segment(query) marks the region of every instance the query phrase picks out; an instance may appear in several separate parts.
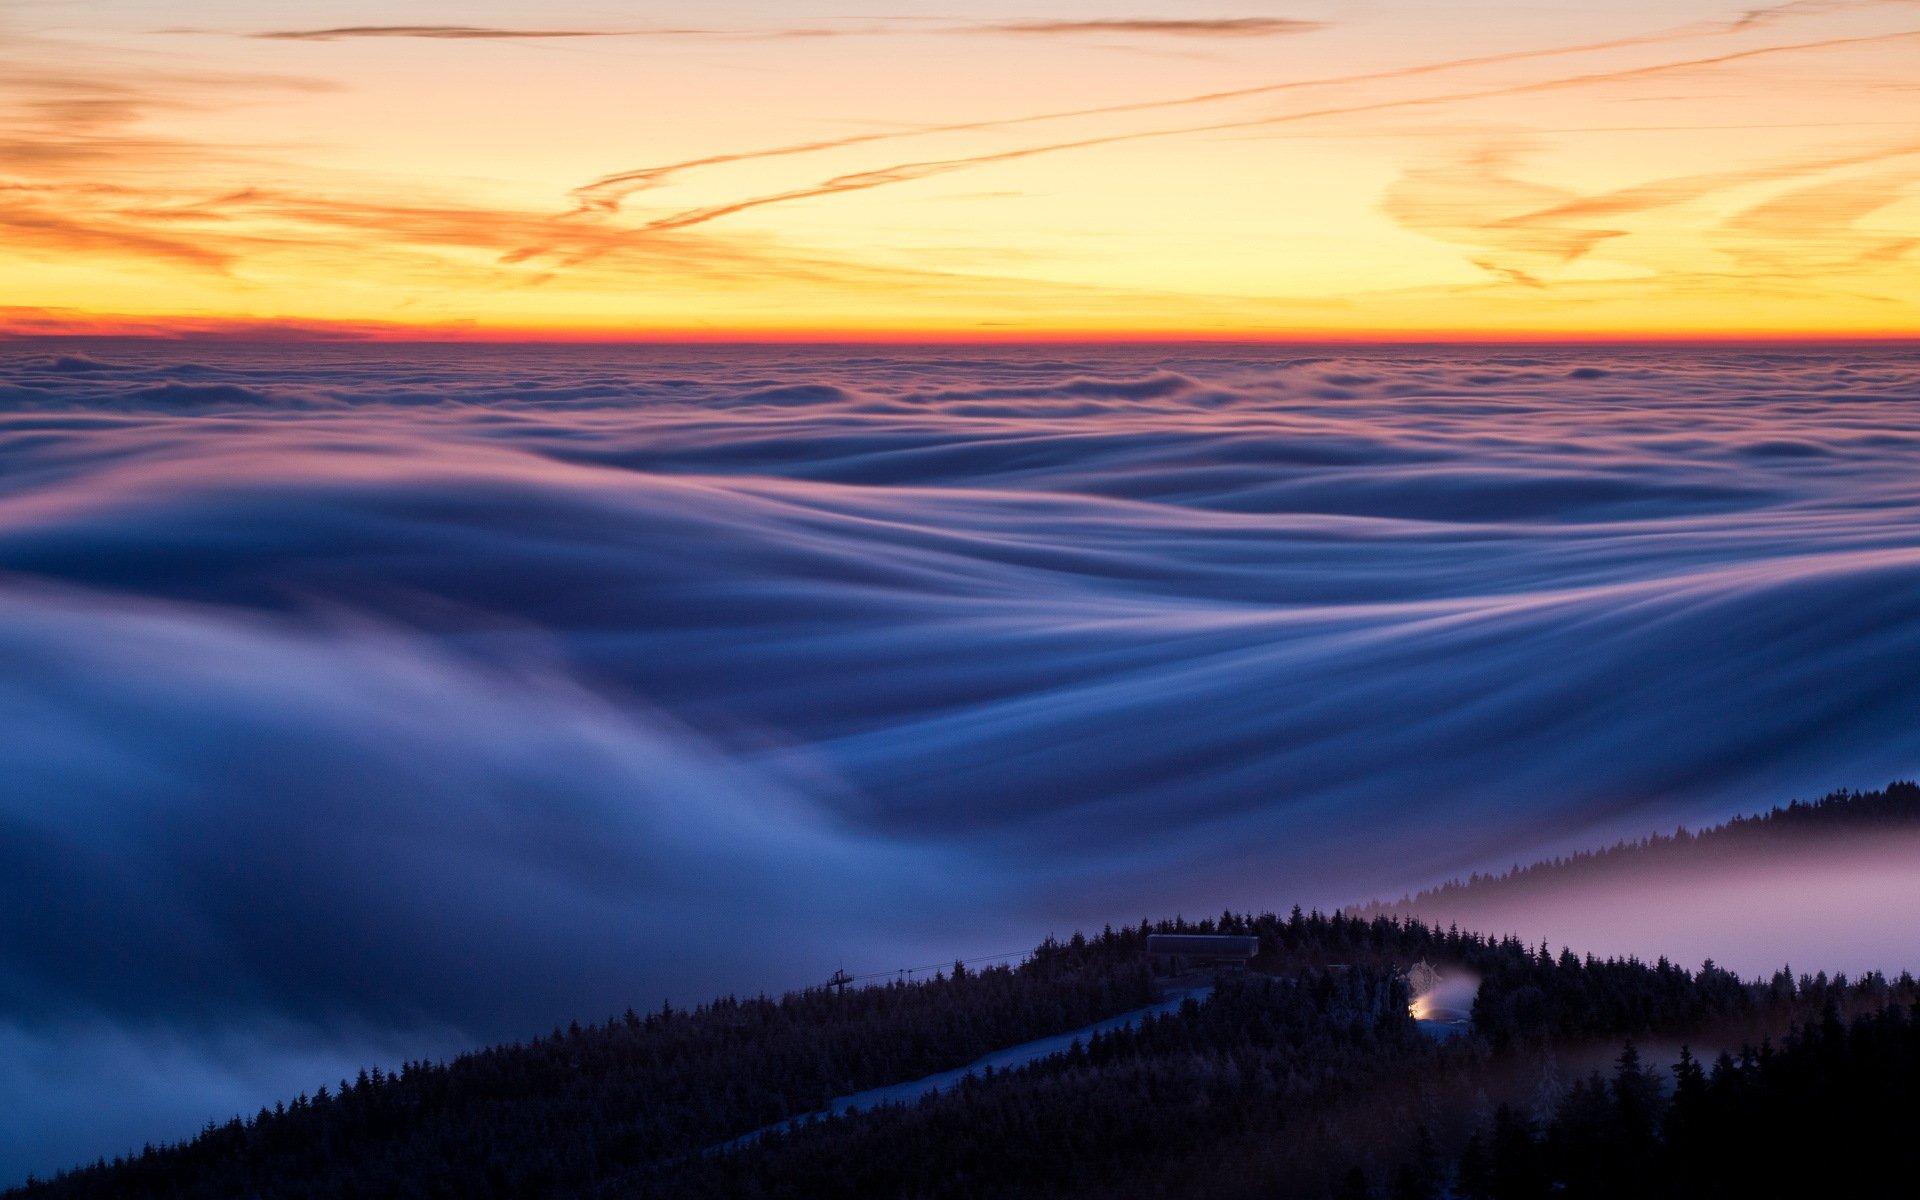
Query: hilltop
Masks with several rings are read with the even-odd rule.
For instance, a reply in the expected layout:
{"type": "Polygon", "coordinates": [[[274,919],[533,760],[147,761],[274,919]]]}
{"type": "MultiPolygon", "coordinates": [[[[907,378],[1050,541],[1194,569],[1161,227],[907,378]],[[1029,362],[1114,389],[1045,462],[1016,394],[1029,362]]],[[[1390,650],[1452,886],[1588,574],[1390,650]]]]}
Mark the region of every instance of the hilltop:
{"type": "MultiPolygon", "coordinates": [[[[1819,1126],[1822,1139],[1767,1143],[1769,1181],[1843,1157],[1860,1171],[1905,1152],[1884,1134],[1919,1116],[1920,985],[1909,975],[1739,977],[1720,968],[1587,955],[1435,925],[1400,913],[1317,913],[1293,912],[1159,920],[1041,944],[1022,962],[870,987],[825,988],[620,1016],[442,1062],[378,1069],[205,1131],[183,1145],[152,1147],[7,1193],[11,1200],[381,1197],[688,1197],[1257,1197],[1530,1200],[1552,1189],[1598,1197],[1707,1196],[1756,1181],[1741,1139],[1752,1128],[1819,1126]],[[1107,1028],[1029,1066],[980,1073],[910,1105],[878,1107],[784,1128],[782,1121],[826,1108],[834,1098],[950,1070],[1000,1048],[1105,1023],[1107,1028]],[[1145,940],[1155,932],[1254,935],[1261,950],[1244,971],[1221,972],[1204,998],[1144,1007],[1195,982],[1149,960],[1145,940]],[[1477,984],[1468,1027],[1441,1039],[1414,1019],[1411,984],[1435,975],[1477,984]]],[[[1678,833],[1440,888],[1433,895],[1526,890],[1571,873],[1597,879],[1637,862],[1777,854],[1807,840],[1920,823],[1920,787],[1898,783],[1879,793],[1841,793],[1697,833],[1678,833]]]]}
{"type": "Polygon", "coordinates": [[[1753,970],[1769,970],[1786,958],[1819,957],[1822,966],[1858,969],[1912,967],[1904,939],[1875,936],[1873,911],[1906,907],[1920,898],[1920,785],[1897,781],[1878,791],[1838,791],[1811,802],[1798,801],[1699,830],[1684,829],[1487,873],[1478,873],[1396,899],[1350,907],[1350,916],[1401,916],[1608,952],[1630,948],[1693,962],[1708,956],[1753,970]]]}

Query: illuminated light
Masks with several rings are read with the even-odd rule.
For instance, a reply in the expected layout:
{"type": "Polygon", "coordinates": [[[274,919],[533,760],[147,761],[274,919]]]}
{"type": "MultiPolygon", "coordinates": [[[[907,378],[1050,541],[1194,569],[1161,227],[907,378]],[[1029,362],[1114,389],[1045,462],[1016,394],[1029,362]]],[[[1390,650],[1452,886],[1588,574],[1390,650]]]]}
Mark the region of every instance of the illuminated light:
{"type": "Polygon", "coordinates": [[[1470,1021],[1474,1002],[1481,982],[1477,976],[1463,969],[1454,968],[1445,974],[1428,962],[1421,961],[1408,970],[1407,979],[1410,995],[1409,1012],[1415,1021],[1457,1025],[1470,1021]]]}

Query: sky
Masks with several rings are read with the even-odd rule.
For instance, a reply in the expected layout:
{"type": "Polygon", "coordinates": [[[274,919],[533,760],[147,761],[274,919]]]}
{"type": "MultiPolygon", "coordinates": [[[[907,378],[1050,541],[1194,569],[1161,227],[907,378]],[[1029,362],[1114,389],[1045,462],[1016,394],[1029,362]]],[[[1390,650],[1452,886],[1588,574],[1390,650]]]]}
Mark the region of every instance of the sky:
{"type": "Polygon", "coordinates": [[[0,0],[0,331],[334,336],[612,338],[1843,336],[1919,333],[1920,5],[1913,0],[1795,0],[1791,3],[1335,0],[858,2],[817,8],[762,0],[466,0],[456,3],[0,0]]]}

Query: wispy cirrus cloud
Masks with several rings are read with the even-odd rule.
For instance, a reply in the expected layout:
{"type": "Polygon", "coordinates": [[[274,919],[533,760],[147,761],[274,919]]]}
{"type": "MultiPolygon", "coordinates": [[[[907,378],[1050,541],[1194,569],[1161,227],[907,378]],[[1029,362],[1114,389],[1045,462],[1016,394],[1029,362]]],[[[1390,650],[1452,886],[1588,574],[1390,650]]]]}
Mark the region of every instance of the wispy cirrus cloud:
{"type": "Polygon", "coordinates": [[[1757,273],[1807,275],[1892,261],[1913,248],[1913,236],[1867,232],[1855,226],[1862,217],[1900,201],[1919,173],[1911,166],[1863,180],[1829,175],[1858,168],[1894,164],[1920,156],[1920,143],[1909,140],[1849,153],[1817,156],[1732,170],[1660,178],[1602,192],[1579,194],[1521,178],[1518,146],[1481,147],[1453,161],[1409,171],[1385,194],[1381,211],[1407,230],[1471,248],[1470,262],[1498,280],[1534,287],[1549,286],[1551,272],[1584,258],[1604,244],[1636,234],[1635,218],[1756,186],[1789,185],[1787,193],[1750,206],[1712,228],[1711,244],[1757,273]]]}
{"type": "Polygon", "coordinates": [[[75,205],[73,196],[59,189],[34,189],[0,186],[0,228],[11,250],[17,253],[56,257],[99,255],[159,261],[168,265],[224,274],[232,267],[235,256],[196,237],[176,237],[153,231],[137,215],[105,213],[75,205]]]}
{"type": "MultiPolygon", "coordinates": [[[[1323,21],[1266,17],[1146,19],[1102,18],[1090,19],[1038,19],[966,24],[958,23],[901,25],[896,23],[788,28],[736,29],[701,27],[580,28],[526,28],[449,24],[375,24],[252,31],[239,35],[254,40],[329,42],[362,39],[412,39],[466,41],[672,37],[758,40],[950,33],[1071,36],[1106,35],[1199,38],[1254,38],[1313,32],[1328,27],[1323,21]]],[[[170,32],[207,32],[199,29],[177,29],[170,32]]]]}
{"type": "MultiPolygon", "coordinates": [[[[521,29],[458,25],[359,25],[308,29],[274,30],[247,33],[243,36],[259,40],[314,41],[391,38],[410,39],[467,40],[560,39],[635,36],[637,31],[584,30],[572,29],[521,29]]],[[[704,30],[662,29],[645,32],[664,35],[705,33],[704,30]]]]}
{"type": "Polygon", "coordinates": [[[103,257],[227,275],[246,248],[225,229],[194,229],[195,220],[219,220],[204,198],[183,196],[179,178],[239,167],[249,156],[233,149],[157,131],[157,118],[215,110],[237,103],[336,90],[328,81],[292,75],[160,69],[140,59],[74,51],[65,45],[30,36],[0,36],[0,242],[13,255],[44,260],[103,257]]]}
{"type": "MultiPolygon", "coordinates": [[[[613,293],[642,281],[647,289],[747,290],[772,279],[842,292],[915,282],[969,297],[1005,289],[989,272],[1008,250],[969,246],[967,268],[943,273],[920,257],[850,254],[789,244],[764,229],[716,226],[728,216],[1097,147],[1316,126],[1315,132],[1353,129],[1353,116],[1424,114],[1459,104],[1594,88],[1596,98],[1645,97],[1631,82],[1841,47],[1896,46],[1919,30],[1756,46],[1759,31],[1808,14],[1909,4],[1913,0],[1800,0],[1738,17],[1600,40],[1382,66],[1371,70],[1085,108],[903,127],[703,156],[599,177],[571,191],[572,211],[525,202],[499,206],[455,185],[288,170],[273,148],[194,141],[155,118],[222,106],[290,84],[270,77],[158,77],[131,56],[108,62],[87,48],[45,67],[46,55],[14,54],[1,38],[0,108],[0,237],[21,259],[120,258],[145,270],[195,271],[249,286],[273,274],[325,276],[343,256],[421,295],[479,294],[528,287],[613,293]],[[964,153],[884,154],[842,168],[690,195],[653,211],[622,213],[624,198],[703,167],[840,150],[964,131],[1006,131],[1091,117],[1086,128],[968,144],[964,153]],[[1626,53],[1695,41],[1692,57],[1626,53]],[[1699,43],[1745,32],[1739,47],[1699,43]],[[1283,94],[1297,104],[1246,104],[1283,94]],[[1576,68],[1555,61],[1593,54],[1576,68]]],[[[1775,176],[1727,171],[1598,191],[1529,184],[1510,158],[1471,159],[1452,138],[1437,147],[1443,164],[1401,182],[1386,214],[1404,227],[1474,248],[1470,260],[1505,282],[1558,286],[1553,268],[1649,225],[1627,218],[1748,180],[1817,186],[1821,168],[1775,176]]],[[[818,30],[572,29],[445,24],[347,25],[224,35],[294,42],[389,38],[455,42],[662,36],[725,39],[854,35],[892,28],[818,30]]],[[[1009,21],[971,26],[946,18],[917,22],[909,31],[942,37],[992,31],[1018,37],[1116,34],[1255,36],[1251,21],[1269,32],[1306,32],[1314,23],[1282,19],[1009,21]]],[[[1756,209],[1753,221],[1720,228],[1714,242],[1758,265],[1793,260],[1790,212],[1756,209]]],[[[1824,261],[1882,261],[1906,252],[1904,246],[1838,219],[1824,261]]],[[[1833,197],[1854,205],[1901,192],[1884,188],[1833,197]]]]}
{"type": "Polygon", "coordinates": [[[1887,7],[1912,7],[1920,4],[1920,0],[1783,0],[1783,2],[1757,7],[1749,10],[1729,24],[1735,30],[1760,28],[1796,18],[1887,7]]]}
{"type": "MultiPolygon", "coordinates": [[[[1079,36],[1090,35],[1156,36],[1192,38],[1258,38],[1315,32],[1329,27],[1329,22],[1300,18],[1243,16],[1208,18],[1174,17],[1041,18],[968,24],[919,21],[904,26],[910,18],[879,18],[866,25],[768,29],[692,27],[588,28],[524,28],[459,24],[373,24],[252,31],[238,35],[256,40],[317,41],[393,38],[463,41],[671,37],[706,37],[736,39],[816,38],[916,33],[970,33],[1079,36]]],[[[1724,32],[1751,31],[1798,16],[1915,3],[1916,0],[1792,0],[1749,10],[1719,28],[1724,32]]],[[[180,28],[168,32],[199,33],[207,30],[180,28]]]]}
{"type": "MultiPolygon", "coordinates": [[[[1330,22],[1303,18],[1242,16],[1209,18],[1171,17],[1040,18],[972,23],[898,17],[874,18],[867,24],[756,28],[683,27],[531,28],[444,23],[371,24],[248,31],[235,35],[256,40],[328,42],[361,39],[414,39],[464,41],[676,37],[739,40],[772,40],[946,33],[1073,36],[1104,35],[1192,38],[1259,38],[1309,33],[1329,28],[1330,22]]],[[[1721,24],[1578,46],[1511,53],[1414,68],[1415,72],[1471,64],[1607,49],[1705,34],[1755,31],[1799,16],[1920,3],[1916,0],[1790,0],[1753,9],[1721,24]]],[[[177,27],[164,32],[207,33],[206,29],[177,27]]],[[[1145,105],[1192,103],[1177,99],[1145,105]]],[[[1069,112],[1030,119],[1078,115],[1069,112]]]]}
{"type": "Polygon", "coordinates": [[[668,38],[673,39],[708,39],[720,41],[763,41],[860,36],[897,32],[886,26],[843,27],[739,28],[680,27],[668,26],[613,28],[527,28],[445,24],[380,24],[239,31],[179,26],[158,31],[167,34],[210,35],[283,42],[331,42],[365,40],[419,40],[461,42],[668,38]]]}
{"type": "MultiPolygon", "coordinates": [[[[350,257],[356,270],[389,281],[408,311],[405,328],[434,331],[469,312],[473,298],[531,289],[603,294],[632,288],[747,297],[778,288],[845,297],[910,290],[950,297],[974,296],[998,312],[1021,313],[1038,305],[1030,281],[998,274],[989,261],[961,269],[856,260],[843,254],[794,246],[759,232],[653,229],[640,236],[621,222],[561,221],[551,208],[490,203],[430,181],[302,169],[280,146],[229,144],[168,129],[165,118],[335,87],[300,76],[154,69],[142,58],[0,31],[0,261],[74,268],[100,264],[147,276],[170,276],[193,289],[254,290],[267,277],[328,278],[350,257]],[[549,250],[551,261],[534,262],[514,252],[535,243],[549,250]]],[[[228,322],[184,312],[159,320],[124,314],[99,326],[58,307],[14,305],[0,325],[21,332],[78,331],[164,332],[206,329],[246,337],[279,336],[283,320],[228,322]]],[[[1081,312],[1122,307],[1159,294],[1138,290],[1063,283],[1049,294],[1071,296],[1081,312]]]]}
{"type": "Polygon", "coordinates": [[[348,244],[361,263],[377,263],[419,284],[491,287],[543,282],[541,273],[502,272],[500,258],[533,238],[557,242],[570,256],[603,258],[606,270],[667,270],[685,279],[829,278],[834,264],[785,255],[761,239],[688,236],[613,244],[614,230],[579,224],[556,232],[550,211],[471,202],[443,189],[303,171],[273,145],[232,145],[170,131],[167,118],[340,90],[334,83],[301,75],[154,67],[149,59],[0,30],[0,248],[7,258],[62,263],[97,260],[246,281],[250,268],[333,262],[348,244]],[[262,176],[279,181],[273,186],[252,185],[262,176]]]}
{"type": "MultiPolygon", "coordinates": [[[[695,170],[738,163],[799,156],[938,135],[992,131],[1059,122],[1212,106],[1294,92],[1393,83],[1484,68],[1746,34],[1803,16],[1835,10],[1915,6],[1920,0],[1792,0],[1750,11],[1730,21],[1692,25],[1615,38],[1446,59],[1374,71],[1282,81],[1210,92],[975,121],[922,125],[717,154],[609,173],[575,189],[571,194],[582,212],[612,213],[627,198],[695,170]]],[[[1772,53],[1768,47],[1754,53],[1772,53]]]]}
{"type": "MultiPolygon", "coordinates": [[[[1712,55],[1485,87],[1433,92],[1208,123],[1138,129],[952,158],[914,161],[846,174],[801,187],[681,210],[637,226],[636,233],[682,230],[743,212],[845,193],[860,192],[975,168],[1094,148],[1161,139],[1248,130],[1339,117],[1416,110],[1473,101],[1542,94],[1664,76],[1813,51],[1920,40],[1920,29],[1764,46],[1712,55]]],[[[628,175],[614,185],[606,178],[577,191],[585,210],[614,211],[620,188],[647,183],[628,175]]],[[[517,260],[535,257],[547,251],[538,247],[516,253],[517,260]]],[[[870,135],[860,139],[842,139],[836,144],[844,146],[858,140],[877,140],[888,135],[870,135]]]]}
{"type": "MultiPolygon", "coordinates": [[[[1861,224],[1865,219],[1906,199],[1920,184],[1920,170],[1909,164],[1903,169],[1882,172],[1865,178],[1848,177],[1810,182],[1742,210],[1715,227],[1710,235],[1716,247],[1750,270],[1777,273],[1788,271],[1849,271],[1897,263],[1920,249],[1920,239],[1907,229],[1868,229],[1861,224]]],[[[1909,146],[1902,157],[1920,156],[1920,146],[1909,146]]]]}
{"type": "Polygon", "coordinates": [[[1238,17],[1209,19],[1133,19],[1027,20],[983,24],[969,28],[978,32],[1044,35],[1073,35],[1108,34],[1216,38],[1264,37],[1313,32],[1327,27],[1327,22],[1285,18],[1238,17]]]}

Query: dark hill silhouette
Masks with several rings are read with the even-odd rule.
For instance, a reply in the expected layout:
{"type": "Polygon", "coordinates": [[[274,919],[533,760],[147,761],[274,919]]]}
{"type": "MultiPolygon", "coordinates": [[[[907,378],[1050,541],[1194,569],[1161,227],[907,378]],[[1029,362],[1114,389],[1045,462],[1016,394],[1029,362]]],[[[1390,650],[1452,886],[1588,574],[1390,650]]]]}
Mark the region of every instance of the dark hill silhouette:
{"type": "Polygon", "coordinates": [[[1836,791],[1812,802],[1794,801],[1753,816],[1737,816],[1724,823],[1694,832],[1680,826],[1673,834],[1661,834],[1513,867],[1499,874],[1475,873],[1391,902],[1375,902],[1348,910],[1357,915],[1408,913],[1484,898],[1524,897],[1579,881],[1610,878],[1651,866],[1678,863],[1691,867],[1763,861],[1769,856],[1792,855],[1866,834],[1920,834],[1920,783],[1897,781],[1876,792],[1836,791]]]}
{"type": "Polygon", "coordinates": [[[1674,832],[1449,882],[1408,897],[1351,908],[1355,915],[1399,915],[1605,953],[1639,952],[1694,962],[1710,957],[1745,972],[1768,972],[1784,961],[1831,970],[1920,969],[1913,931],[1883,914],[1920,910],[1920,786],[1898,781],[1877,792],[1836,792],[1811,803],[1797,802],[1705,829],[1674,832]]]}
{"type": "MultiPolygon", "coordinates": [[[[1447,1190],[1480,1200],[1549,1196],[1719,1195],[1718,1181],[1751,1179],[1751,1163],[1727,1166],[1744,1131],[1857,1117],[1865,1130],[1905,1128],[1920,1074],[1919,987],[1911,976],[1741,978],[1721,968],[1580,955],[1393,915],[1295,911],[1168,920],[1043,943],[1026,962],[868,988],[822,989],[622,1017],[438,1063],[372,1071],[169,1147],[153,1147],[6,1193],[11,1200],[386,1197],[794,1198],[811,1197],[1366,1197],[1431,1200],[1447,1190]],[[1019,1070],[992,1073],[910,1106],[857,1112],[720,1150],[731,1138],[824,1105],[831,1097],[960,1065],[991,1049],[1079,1027],[1150,1002],[1159,986],[1144,949],[1151,933],[1251,934],[1261,947],[1246,973],[1223,973],[1212,996],[1019,1070]],[[1434,973],[1479,983],[1467,1031],[1441,1040],[1413,1020],[1409,982],[1434,973]],[[1677,1074],[1653,1064],[1687,1043],[1714,1068],[1683,1058],[1677,1074]]],[[[1841,794],[1695,834],[1656,838],[1460,887],[1508,889],[1645,858],[1769,854],[1842,833],[1883,831],[1920,822],[1920,788],[1899,783],[1877,794],[1841,794]]],[[[1811,1171],[1827,1140],[1784,1136],[1767,1140],[1769,1169],[1811,1171]]],[[[1904,1139],[1846,1136],[1856,1162],[1899,1168],[1904,1139]]]]}

